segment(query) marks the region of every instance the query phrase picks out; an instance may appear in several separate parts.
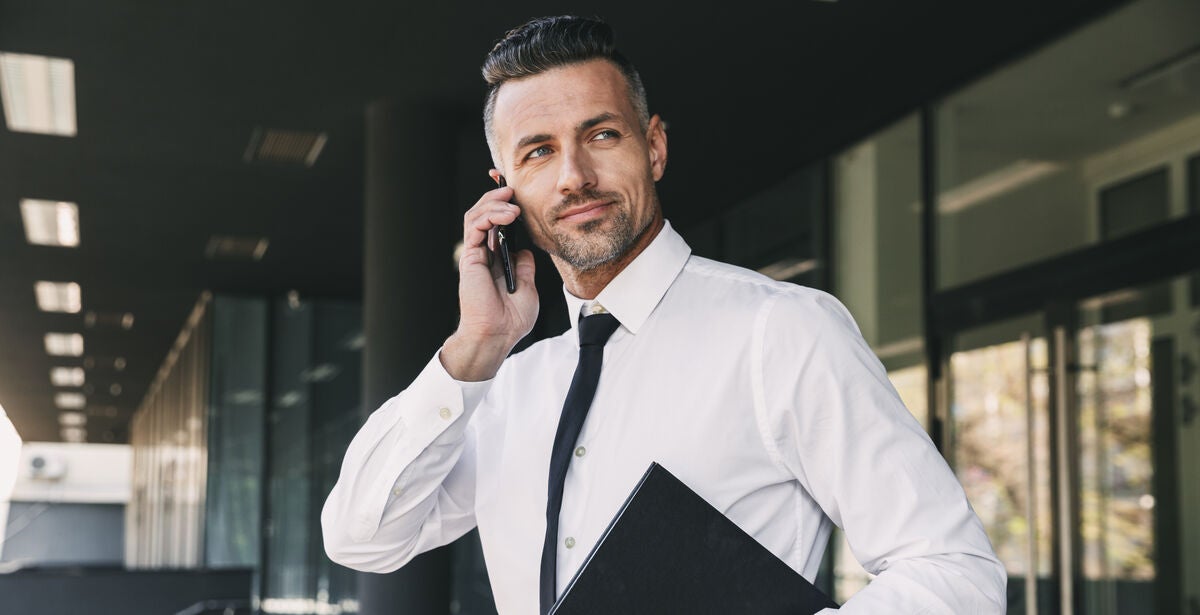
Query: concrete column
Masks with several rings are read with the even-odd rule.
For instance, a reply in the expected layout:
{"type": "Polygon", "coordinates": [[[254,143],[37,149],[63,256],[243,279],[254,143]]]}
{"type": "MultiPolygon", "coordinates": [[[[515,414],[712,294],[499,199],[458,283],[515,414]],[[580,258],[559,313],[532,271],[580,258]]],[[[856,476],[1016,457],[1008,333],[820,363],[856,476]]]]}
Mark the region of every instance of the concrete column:
{"type": "MultiPolygon", "coordinates": [[[[381,100],[368,106],[366,113],[364,311],[363,401],[366,414],[408,386],[457,324],[457,278],[451,253],[461,231],[461,207],[454,204],[459,122],[432,106],[381,100]]],[[[452,563],[448,547],[424,554],[395,573],[383,575],[363,573],[358,576],[360,611],[363,615],[433,615],[450,612],[452,563]]]]}

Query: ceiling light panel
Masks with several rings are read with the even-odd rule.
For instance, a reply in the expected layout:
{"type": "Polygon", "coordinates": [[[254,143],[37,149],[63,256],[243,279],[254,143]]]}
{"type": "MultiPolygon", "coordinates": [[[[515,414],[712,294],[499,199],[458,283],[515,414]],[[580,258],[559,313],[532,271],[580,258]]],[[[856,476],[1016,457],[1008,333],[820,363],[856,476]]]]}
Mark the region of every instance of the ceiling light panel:
{"type": "Polygon", "coordinates": [[[81,393],[69,392],[71,393],[57,393],[54,397],[54,402],[57,407],[64,410],[78,410],[83,409],[86,405],[86,397],[81,393]]]}
{"type": "Polygon", "coordinates": [[[250,142],[244,155],[244,160],[248,163],[269,163],[310,167],[314,165],[327,141],[327,135],[322,132],[256,128],[251,136],[250,142]]]}
{"type": "Polygon", "coordinates": [[[261,261],[269,246],[269,241],[266,237],[214,235],[210,237],[205,249],[205,257],[211,260],[221,260],[225,259],[261,261]]]}
{"type": "Polygon", "coordinates": [[[71,411],[68,411],[59,413],[59,422],[62,427],[84,427],[87,422],[87,415],[81,412],[71,411]]]}
{"type": "Polygon", "coordinates": [[[0,52],[0,94],[7,126],[10,131],[73,137],[77,134],[74,67],[73,60],[34,55],[0,52]]]}
{"type": "Polygon", "coordinates": [[[54,356],[82,356],[84,347],[82,334],[77,333],[47,333],[44,338],[45,347],[47,354],[54,356]]]}
{"type": "Polygon", "coordinates": [[[27,240],[30,244],[65,247],[77,247],[80,242],[78,206],[72,202],[31,199],[21,199],[20,206],[27,240]]]}
{"type": "Polygon", "coordinates": [[[90,329],[99,327],[112,328],[120,328],[126,330],[132,329],[134,322],[134,314],[127,312],[100,312],[89,310],[84,315],[84,326],[90,329]]]}
{"type": "Polygon", "coordinates": [[[56,367],[51,369],[50,376],[51,381],[54,386],[65,387],[78,387],[83,386],[85,379],[85,373],[82,367],[56,367]]]}
{"type": "Polygon", "coordinates": [[[78,313],[81,309],[81,289],[78,283],[70,282],[60,282],[38,281],[35,284],[35,295],[38,306],[42,311],[53,312],[78,313]]]}

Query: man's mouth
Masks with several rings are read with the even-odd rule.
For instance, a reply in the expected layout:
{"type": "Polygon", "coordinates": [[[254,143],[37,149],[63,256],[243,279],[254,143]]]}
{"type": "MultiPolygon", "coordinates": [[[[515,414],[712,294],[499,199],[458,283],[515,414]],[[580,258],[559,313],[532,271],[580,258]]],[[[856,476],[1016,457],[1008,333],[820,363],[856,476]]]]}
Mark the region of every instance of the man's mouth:
{"type": "Polygon", "coordinates": [[[580,223],[595,219],[604,215],[608,208],[612,203],[609,201],[595,201],[574,207],[568,209],[558,216],[558,221],[573,223],[580,223]]]}

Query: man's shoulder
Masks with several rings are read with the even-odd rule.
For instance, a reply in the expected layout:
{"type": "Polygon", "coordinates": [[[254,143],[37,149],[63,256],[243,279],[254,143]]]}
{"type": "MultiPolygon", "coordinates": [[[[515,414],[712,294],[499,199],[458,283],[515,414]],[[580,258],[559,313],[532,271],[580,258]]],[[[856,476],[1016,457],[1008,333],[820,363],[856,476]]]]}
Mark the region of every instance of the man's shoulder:
{"type": "Polygon", "coordinates": [[[727,293],[747,304],[760,304],[764,301],[775,303],[783,302],[797,308],[807,306],[816,308],[828,302],[838,303],[836,298],[822,290],[790,282],[777,280],[757,271],[728,263],[692,255],[683,269],[685,281],[693,282],[703,287],[709,296],[727,293]]]}
{"type": "Polygon", "coordinates": [[[806,330],[834,327],[841,329],[848,327],[857,332],[857,325],[846,306],[837,298],[825,290],[774,279],[759,272],[731,264],[692,255],[684,269],[683,282],[698,295],[690,298],[703,297],[703,303],[726,314],[733,312],[755,319],[764,318],[764,324],[769,330],[782,327],[806,330]]]}

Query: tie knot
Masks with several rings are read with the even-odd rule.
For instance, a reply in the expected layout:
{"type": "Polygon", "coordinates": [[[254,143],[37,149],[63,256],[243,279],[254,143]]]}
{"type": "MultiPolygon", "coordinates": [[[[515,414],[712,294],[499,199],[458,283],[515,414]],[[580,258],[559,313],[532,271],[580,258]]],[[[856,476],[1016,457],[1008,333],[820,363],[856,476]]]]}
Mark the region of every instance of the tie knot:
{"type": "Polygon", "coordinates": [[[596,345],[603,346],[619,326],[617,319],[611,313],[600,313],[581,318],[579,322],[579,340],[580,346],[596,345]]]}

